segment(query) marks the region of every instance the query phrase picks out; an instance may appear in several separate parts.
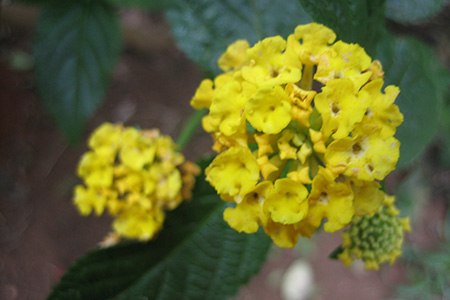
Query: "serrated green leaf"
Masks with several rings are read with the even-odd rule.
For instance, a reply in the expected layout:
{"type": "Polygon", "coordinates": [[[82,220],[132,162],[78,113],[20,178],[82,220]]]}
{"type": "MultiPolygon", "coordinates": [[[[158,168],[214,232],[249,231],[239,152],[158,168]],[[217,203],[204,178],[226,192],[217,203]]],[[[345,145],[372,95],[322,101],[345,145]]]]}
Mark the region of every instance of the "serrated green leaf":
{"type": "Polygon", "coordinates": [[[426,45],[414,39],[394,38],[386,35],[382,43],[378,45],[376,58],[381,60],[385,73],[385,83],[399,86],[401,91],[396,102],[404,116],[404,122],[398,129],[397,136],[401,143],[399,164],[398,168],[405,167],[417,159],[424,151],[432,140],[438,130],[439,120],[450,78],[447,72],[441,65],[430,48],[426,45]]]}
{"type": "Polygon", "coordinates": [[[70,141],[74,142],[79,138],[86,122],[102,101],[120,50],[120,32],[117,14],[109,5],[105,5],[102,1],[64,1],[64,3],[50,5],[45,7],[38,22],[34,44],[34,52],[37,86],[41,97],[47,108],[70,141]]]}
{"type": "Polygon", "coordinates": [[[386,16],[391,19],[398,22],[405,23],[418,23],[424,21],[428,18],[438,13],[444,6],[450,2],[447,0],[386,0],[386,16]]]}
{"type": "Polygon", "coordinates": [[[171,26],[173,34],[179,46],[187,55],[191,59],[202,67],[204,71],[213,74],[218,73],[217,59],[226,49],[228,45],[238,39],[246,39],[252,44],[265,37],[276,35],[286,36],[293,31],[296,25],[310,22],[310,18],[303,10],[300,4],[296,1],[272,0],[257,0],[249,1],[227,0],[222,1],[206,0],[188,0],[184,1],[177,1],[175,6],[165,12],[171,26]]]}
{"type": "Polygon", "coordinates": [[[368,53],[373,54],[372,51],[382,31],[384,23],[384,0],[361,0],[357,1],[347,0],[337,0],[333,1],[323,0],[298,0],[315,21],[324,24],[331,28],[336,32],[338,39],[348,42],[358,43],[364,47],[368,53]]]}
{"type": "Polygon", "coordinates": [[[193,198],[190,202],[185,203],[168,215],[164,228],[155,241],[147,243],[132,243],[120,244],[111,248],[96,250],[79,260],[64,276],[55,288],[49,299],[162,299],[226,299],[235,294],[240,286],[244,284],[258,271],[266,256],[271,244],[270,239],[262,232],[251,235],[237,233],[224,223],[222,215],[225,205],[201,176],[197,180],[193,198]]]}
{"type": "Polygon", "coordinates": [[[175,1],[176,0],[106,0],[112,4],[122,7],[135,7],[152,10],[156,10],[157,11],[165,9],[171,6],[175,1]]]}

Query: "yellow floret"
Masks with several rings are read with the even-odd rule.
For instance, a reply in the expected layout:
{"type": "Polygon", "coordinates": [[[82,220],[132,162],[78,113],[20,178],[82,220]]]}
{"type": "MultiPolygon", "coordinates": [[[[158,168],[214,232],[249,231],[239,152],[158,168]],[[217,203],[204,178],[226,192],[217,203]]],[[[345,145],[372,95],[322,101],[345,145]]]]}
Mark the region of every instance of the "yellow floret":
{"type": "Polygon", "coordinates": [[[89,151],[82,157],[80,162],[78,166],[78,175],[84,178],[86,185],[90,187],[99,187],[107,188],[111,186],[113,181],[113,176],[114,170],[112,165],[112,161],[107,157],[98,155],[95,152],[89,151]]]}
{"type": "Polygon", "coordinates": [[[383,79],[378,79],[369,83],[362,88],[359,94],[360,99],[368,103],[364,118],[360,126],[365,128],[366,131],[372,130],[379,130],[380,137],[385,138],[392,137],[395,133],[397,128],[403,121],[403,116],[399,110],[398,106],[394,104],[394,102],[399,93],[398,87],[394,86],[390,86],[386,87],[384,95],[381,91],[383,84],[383,79]]]}
{"type": "Polygon", "coordinates": [[[210,108],[210,114],[204,118],[204,126],[210,130],[208,131],[214,131],[218,130],[228,136],[232,135],[239,131],[240,128],[245,125],[245,119],[242,114],[242,112],[248,100],[248,94],[251,94],[253,89],[251,85],[242,85],[237,82],[234,81],[227,83],[215,90],[214,100],[210,108]]]}
{"type": "Polygon", "coordinates": [[[321,56],[331,43],[333,43],[336,38],[335,33],[330,29],[320,24],[316,23],[309,23],[311,24],[301,25],[296,27],[293,35],[296,40],[300,40],[297,51],[299,59],[306,64],[317,64],[319,61],[321,56]]]}
{"type": "Polygon", "coordinates": [[[290,111],[291,107],[288,96],[286,95],[281,87],[277,86],[273,88],[260,90],[247,104],[245,108],[247,116],[247,119],[254,128],[264,133],[273,134],[278,133],[288,125],[291,120],[291,115],[290,111]]]}
{"type": "Polygon", "coordinates": [[[109,161],[113,161],[115,158],[115,154],[118,148],[121,141],[121,135],[122,127],[114,125],[110,123],[104,123],[97,128],[92,134],[88,142],[89,147],[99,156],[109,161]]]}
{"type": "Polygon", "coordinates": [[[338,173],[343,173],[348,176],[352,176],[360,180],[372,181],[375,180],[382,180],[395,168],[399,155],[399,141],[393,137],[382,139],[378,132],[374,132],[369,135],[359,135],[338,140],[335,141],[329,145],[325,154],[326,164],[333,170],[338,173]]]}
{"type": "Polygon", "coordinates": [[[144,209],[141,207],[135,205],[125,208],[116,218],[113,223],[114,230],[121,236],[133,239],[144,241],[151,240],[161,228],[164,219],[164,215],[161,209],[149,210],[144,209]]]}
{"type": "Polygon", "coordinates": [[[338,78],[345,78],[351,80],[357,89],[360,89],[362,85],[368,81],[371,76],[371,72],[366,72],[369,68],[371,64],[371,60],[363,48],[356,44],[348,44],[341,41],[337,41],[322,55],[314,78],[322,83],[326,84],[331,80],[338,78]]]}
{"type": "Polygon", "coordinates": [[[224,71],[228,71],[235,68],[239,67],[243,64],[248,61],[247,51],[250,47],[248,42],[245,40],[238,40],[230,45],[227,49],[225,53],[219,58],[218,63],[219,67],[224,71]]]}
{"type": "Polygon", "coordinates": [[[221,194],[228,195],[233,197],[238,195],[243,196],[254,188],[259,179],[259,168],[256,159],[247,148],[233,147],[219,154],[211,163],[205,171],[206,175],[206,178],[217,191],[221,194]]]}
{"type": "Polygon", "coordinates": [[[191,106],[197,109],[205,108],[209,108],[212,102],[212,101],[214,94],[213,85],[213,81],[209,79],[204,79],[201,83],[190,102],[191,106]]]}
{"type": "Polygon", "coordinates": [[[297,223],[304,218],[308,211],[308,203],[306,199],[308,194],[307,189],[301,184],[289,178],[283,178],[275,181],[274,188],[272,192],[267,197],[264,203],[264,209],[269,212],[271,219],[275,222],[283,224],[292,224],[297,223]]]}
{"type": "Polygon", "coordinates": [[[312,183],[312,189],[308,199],[310,207],[309,218],[310,224],[318,228],[325,217],[327,221],[324,226],[325,231],[332,232],[339,230],[349,224],[354,214],[353,199],[353,192],[349,183],[344,179],[338,180],[331,171],[323,168],[320,168],[318,173],[312,183]]]}
{"type": "Polygon", "coordinates": [[[74,202],[78,208],[80,213],[85,216],[90,214],[93,209],[96,215],[101,215],[105,209],[107,198],[101,192],[96,192],[94,189],[86,188],[80,185],[75,187],[74,202]]]}
{"type": "Polygon", "coordinates": [[[384,194],[381,190],[380,184],[376,181],[361,181],[355,179],[351,181],[352,187],[354,194],[354,200],[355,214],[360,216],[367,215],[372,215],[378,211],[382,204],[384,198],[384,194]]]}
{"type": "Polygon", "coordinates": [[[264,181],[259,184],[243,198],[243,200],[234,207],[230,207],[225,209],[224,214],[224,220],[234,229],[240,232],[253,233],[257,231],[259,227],[261,214],[261,207],[264,200],[269,192],[271,191],[272,185],[269,181],[264,181]]]}
{"type": "Polygon", "coordinates": [[[360,122],[363,118],[367,108],[367,104],[357,98],[356,89],[351,80],[347,79],[336,79],[327,83],[322,92],[315,97],[315,104],[318,111],[321,115],[323,124],[321,130],[325,138],[331,136],[336,139],[347,137],[354,127],[356,123],[360,122]]]}
{"type": "Polygon", "coordinates": [[[270,218],[265,221],[264,226],[264,231],[270,236],[272,240],[278,247],[285,248],[293,248],[297,243],[300,236],[299,224],[283,224],[275,222],[270,218]]]}

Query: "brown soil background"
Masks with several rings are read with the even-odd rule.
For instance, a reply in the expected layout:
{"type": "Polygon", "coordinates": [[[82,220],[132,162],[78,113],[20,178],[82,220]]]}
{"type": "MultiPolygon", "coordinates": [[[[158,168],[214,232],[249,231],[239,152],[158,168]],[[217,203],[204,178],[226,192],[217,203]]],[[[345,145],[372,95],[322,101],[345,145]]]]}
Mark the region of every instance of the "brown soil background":
{"type": "MultiPolygon", "coordinates": [[[[0,50],[0,97],[1,101],[0,120],[0,299],[45,299],[52,287],[72,263],[102,240],[109,228],[109,218],[86,217],[81,218],[71,203],[72,188],[77,181],[75,174],[77,160],[86,149],[84,141],[76,146],[69,146],[38,98],[32,72],[19,72],[11,69],[8,58],[15,51],[20,50],[30,53],[33,22],[36,15],[32,12],[23,19],[3,19],[1,23],[0,50]]],[[[93,129],[104,121],[123,122],[128,125],[138,125],[143,128],[159,127],[163,133],[176,137],[183,123],[192,112],[189,101],[202,77],[201,72],[176,47],[171,38],[169,29],[161,15],[146,14],[135,11],[126,11],[121,15],[125,26],[126,46],[117,66],[105,101],[88,125],[84,140],[93,129]]],[[[274,250],[258,276],[242,289],[236,299],[281,299],[280,292],[281,275],[295,259],[302,257],[308,259],[313,269],[316,289],[311,299],[386,299],[390,297],[395,286],[404,281],[404,268],[400,263],[393,267],[385,267],[379,272],[366,272],[358,268],[345,268],[340,263],[327,259],[328,254],[339,244],[339,235],[317,237],[308,255],[302,254],[297,250],[274,250]]],[[[448,21],[448,8],[446,14],[429,23],[414,27],[406,27],[390,24],[399,32],[413,32],[434,45],[448,67],[449,58],[448,21]],[[442,29],[441,18],[447,21],[442,29]]],[[[210,151],[211,139],[199,131],[185,153],[191,159],[199,158],[201,154],[210,151]]],[[[409,239],[429,246],[437,238],[431,226],[419,220],[419,228],[409,239]]],[[[436,220],[442,220],[438,201],[425,207],[436,220]]],[[[440,185],[450,186],[447,173],[440,185]]]]}

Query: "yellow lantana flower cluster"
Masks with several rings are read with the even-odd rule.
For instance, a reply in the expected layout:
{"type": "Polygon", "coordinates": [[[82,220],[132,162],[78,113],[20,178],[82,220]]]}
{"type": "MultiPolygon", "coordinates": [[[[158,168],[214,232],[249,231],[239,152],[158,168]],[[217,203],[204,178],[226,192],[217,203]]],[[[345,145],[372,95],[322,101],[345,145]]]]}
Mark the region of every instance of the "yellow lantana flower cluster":
{"type": "Polygon", "coordinates": [[[213,79],[202,80],[191,102],[192,107],[209,111],[202,121],[204,129],[212,135],[215,141],[213,149],[219,153],[206,170],[206,177],[223,199],[232,203],[224,212],[224,218],[232,228],[240,232],[253,233],[261,226],[280,247],[293,247],[301,236],[310,236],[324,223],[324,230],[332,233],[350,224],[354,217],[376,214],[385,197],[378,184],[395,168],[399,155],[399,142],[394,136],[396,129],[403,121],[403,117],[394,101],[400,91],[395,85],[384,88],[383,71],[379,61],[373,61],[359,45],[336,41],[336,35],[331,29],[316,23],[298,26],[286,40],[279,36],[269,37],[251,46],[244,40],[239,40],[229,46],[217,63],[224,72],[213,79]]]}
{"type": "Polygon", "coordinates": [[[82,215],[89,215],[92,211],[98,216],[106,211],[114,217],[113,228],[116,236],[145,241],[151,239],[161,229],[165,216],[165,211],[174,209],[185,199],[190,198],[190,191],[194,183],[195,176],[200,172],[196,165],[185,160],[182,154],[176,152],[176,146],[170,137],[161,135],[158,130],[139,130],[135,128],[105,123],[94,131],[88,142],[90,150],[83,155],[78,166],[78,175],[82,178],[84,183],[75,187],[74,203],[82,215]]]}
{"type": "Polygon", "coordinates": [[[408,218],[400,218],[398,209],[394,205],[394,196],[385,196],[384,205],[372,216],[355,216],[351,226],[349,230],[343,233],[343,251],[337,256],[345,265],[349,265],[355,260],[360,259],[364,262],[367,269],[378,270],[381,263],[388,262],[393,263],[401,253],[404,233],[410,231],[410,224],[408,218]]]}

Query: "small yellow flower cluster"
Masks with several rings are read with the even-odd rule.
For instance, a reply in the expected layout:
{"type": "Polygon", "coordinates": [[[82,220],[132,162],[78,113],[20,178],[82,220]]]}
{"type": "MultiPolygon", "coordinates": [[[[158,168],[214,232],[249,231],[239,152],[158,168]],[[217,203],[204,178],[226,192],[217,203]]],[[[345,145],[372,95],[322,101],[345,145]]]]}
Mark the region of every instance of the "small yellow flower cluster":
{"type": "Polygon", "coordinates": [[[197,166],[185,160],[182,154],[176,152],[174,143],[170,137],[161,135],[158,130],[140,130],[130,127],[105,123],[95,130],[89,140],[90,150],[82,156],[78,168],[78,175],[84,180],[84,185],[79,185],[75,187],[74,203],[82,215],[89,215],[93,210],[97,216],[101,214],[106,210],[114,219],[113,228],[116,234],[122,237],[144,241],[152,238],[161,229],[165,216],[165,211],[174,209],[185,199],[190,196],[190,191],[194,183],[194,176],[200,172],[197,166]]]}
{"type": "Polygon", "coordinates": [[[338,258],[346,265],[350,265],[355,259],[360,259],[364,262],[367,269],[378,270],[381,263],[388,262],[392,264],[401,253],[404,233],[410,231],[409,218],[398,218],[399,212],[394,205],[394,197],[385,195],[384,204],[374,216],[356,216],[352,222],[351,228],[343,234],[343,252],[339,254],[338,258]]]}
{"type": "Polygon", "coordinates": [[[213,149],[219,153],[206,170],[207,179],[223,199],[233,204],[224,211],[224,218],[232,228],[240,232],[253,233],[261,226],[279,247],[293,247],[301,236],[311,236],[323,222],[325,231],[332,232],[348,226],[354,216],[371,215],[378,211],[384,197],[379,182],[395,168],[399,155],[399,141],[393,136],[404,119],[394,101],[400,90],[395,86],[389,86],[384,89],[383,72],[380,62],[372,60],[360,46],[335,40],[335,33],[323,25],[312,23],[299,26],[286,40],[279,36],[266,38],[251,47],[247,41],[239,40],[229,46],[218,62],[224,72],[213,79],[203,80],[191,101],[193,107],[199,109],[207,108],[209,112],[203,119],[203,127],[215,140],[213,149]]]}

